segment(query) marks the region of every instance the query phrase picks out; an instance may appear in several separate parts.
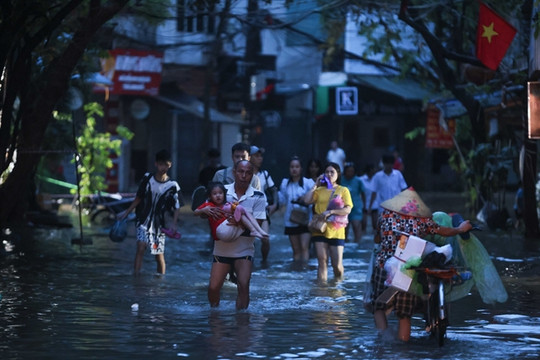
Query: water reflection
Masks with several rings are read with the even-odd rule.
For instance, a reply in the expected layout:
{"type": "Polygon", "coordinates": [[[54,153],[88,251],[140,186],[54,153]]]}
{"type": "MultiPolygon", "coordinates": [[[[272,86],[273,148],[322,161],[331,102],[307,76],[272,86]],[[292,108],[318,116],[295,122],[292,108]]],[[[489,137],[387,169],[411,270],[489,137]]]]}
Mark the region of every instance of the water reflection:
{"type": "Polygon", "coordinates": [[[210,331],[210,336],[204,338],[213,357],[228,357],[233,358],[240,356],[252,357],[258,354],[266,354],[268,350],[264,338],[264,328],[266,320],[264,316],[242,312],[231,314],[227,314],[216,311],[212,311],[208,318],[208,323],[210,331]]]}
{"type": "MultiPolygon", "coordinates": [[[[73,246],[70,241],[75,235],[68,230],[39,229],[34,232],[36,243],[22,254],[8,259],[0,265],[0,352],[5,359],[46,358],[161,358],[228,359],[251,358],[282,359],[389,359],[492,359],[537,358],[540,354],[540,277],[538,273],[540,258],[538,247],[512,239],[516,246],[508,246],[508,237],[487,234],[481,239],[487,246],[503,279],[510,297],[507,303],[490,306],[484,304],[474,289],[470,295],[452,304],[447,344],[441,349],[425,332],[421,315],[413,319],[413,336],[410,343],[404,344],[375,332],[371,314],[366,314],[362,306],[363,283],[370,253],[368,245],[346,244],[344,257],[345,279],[321,284],[316,283],[316,259],[300,268],[290,261],[290,247],[285,236],[274,236],[269,266],[262,266],[256,259],[251,288],[251,304],[248,311],[238,312],[233,308],[237,289],[229,283],[224,286],[221,307],[211,310],[205,297],[211,263],[206,231],[196,228],[186,232],[181,241],[169,241],[166,255],[168,275],[157,277],[153,275],[154,261],[146,255],[141,276],[135,277],[131,273],[134,250],[133,237],[121,243],[111,243],[103,230],[90,228],[93,246],[73,246]],[[139,306],[138,311],[131,311],[133,303],[139,306]]],[[[398,322],[392,316],[389,330],[394,332],[398,322]]]]}

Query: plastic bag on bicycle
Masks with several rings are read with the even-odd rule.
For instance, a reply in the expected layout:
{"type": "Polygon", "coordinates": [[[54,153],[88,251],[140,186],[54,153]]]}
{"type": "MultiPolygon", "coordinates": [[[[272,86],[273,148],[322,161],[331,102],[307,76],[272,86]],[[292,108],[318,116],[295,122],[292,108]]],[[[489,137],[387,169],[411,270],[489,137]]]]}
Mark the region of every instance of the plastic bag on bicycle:
{"type": "MultiPolygon", "coordinates": [[[[503,284],[493,263],[486,249],[478,239],[474,233],[470,233],[470,237],[467,239],[457,236],[445,238],[436,235],[434,241],[442,241],[451,244],[454,250],[453,260],[456,266],[466,268],[470,270],[472,274],[472,279],[464,282],[459,285],[454,285],[447,297],[447,301],[453,301],[466,296],[475,284],[484,304],[492,304],[496,302],[505,302],[508,296],[503,284]]],[[[434,221],[443,226],[452,227],[452,217],[444,212],[434,212],[433,217],[434,221]]]]}

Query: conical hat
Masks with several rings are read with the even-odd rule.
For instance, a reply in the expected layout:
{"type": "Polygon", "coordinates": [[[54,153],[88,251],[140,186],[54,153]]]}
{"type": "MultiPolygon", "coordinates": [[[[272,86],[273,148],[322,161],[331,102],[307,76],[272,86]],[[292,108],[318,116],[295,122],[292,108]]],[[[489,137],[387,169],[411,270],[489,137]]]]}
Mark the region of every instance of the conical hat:
{"type": "Polygon", "coordinates": [[[403,215],[418,217],[422,217],[427,218],[432,216],[432,212],[425,204],[421,199],[414,189],[411,187],[400,193],[394,197],[381,203],[380,206],[385,209],[396,212],[403,215]]]}

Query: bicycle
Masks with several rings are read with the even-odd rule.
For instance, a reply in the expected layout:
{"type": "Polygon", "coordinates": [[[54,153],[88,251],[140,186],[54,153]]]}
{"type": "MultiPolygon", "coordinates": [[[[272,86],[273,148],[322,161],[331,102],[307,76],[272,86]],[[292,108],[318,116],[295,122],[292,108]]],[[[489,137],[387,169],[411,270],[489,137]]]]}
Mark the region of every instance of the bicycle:
{"type": "Polygon", "coordinates": [[[108,194],[104,195],[100,193],[92,197],[92,203],[89,210],[89,215],[91,223],[100,226],[112,226],[116,220],[118,214],[127,209],[134,199],[134,197],[123,198],[121,194],[108,194]]]}
{"type": "Polygon", "coordinates": [[[435,337],[439,346],[443,346],[447,328],[449,323],[448,320],[448,306],[445,302],[445,282],[457,275],[457,271],[454,268],[448,269],[413,268],[414,270],[425,274],[426,283],[424,284],[427,288],[428,298],[426,302],[427,306],[425,314],[426,328],[430,335],[435,337]]]}
{"type": "MultiPolygon", "coordinates": [[[[444,298],[451,290],[446,287],[455,282],[456,284],[464,280],[455,265],[449,261],[452,256],[452,248],[448,244],[437,249],[434,243],[429,244],[423,239],[394,230],[399,236],[398,244],[394,257],[389,259],[385,265],[392,278],[391,283],[392,287],[405,291],[409,291],[414,277],[412,274],[407,275],[397,270],[401,267],[400,261],[405,262],[416,257],[422,256],[421,262],[415,266],[408,266],[407,269],[417,272],[416,280],[420,287],[416,287],[414,292],[419,292],[418,295],[422,297],[426,305],[425,309],[426,331],[435,337],[439,346],[443,346],[447,328],[449,323],[448,318],[449,308],[444,298]]],[[[395,290],[386,295],[394,295],[395,290]]]]}
{"type": "Polygon", "coordinates": [[[448,292],[447,286],[454,283],[458,283],[470,279],[470,272],[466,271],[459,272],[455,267],[451,267],[444,269],[421,267],[410,268],[425,275],[424,279],[419,275],[419,282],[423,285],[428,297],[426,304],[425,318],[426,322],[426,329],[436,340],[439,346],[443,346],[446,336],[446,331],[449,324],[449,306],[445,300],[445,296],[448,292]]]}

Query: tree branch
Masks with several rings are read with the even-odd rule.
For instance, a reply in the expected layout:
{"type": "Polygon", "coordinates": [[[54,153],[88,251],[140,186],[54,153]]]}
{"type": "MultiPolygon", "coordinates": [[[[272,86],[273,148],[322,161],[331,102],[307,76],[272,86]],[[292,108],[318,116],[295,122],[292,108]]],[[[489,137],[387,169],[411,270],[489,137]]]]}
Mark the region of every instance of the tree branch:
{"type": "Polygon", "coordinates": [[[438,67],[440,79],[448,90],[460,101],[467,110],[473,127],[473,135],[479,139],[484,137],[481,124],[477,121],[480,108],[480,103],[470,94],[463,88],[457,86],[457,80],[456,71],[448,64],[447,60],[453,60],[479,66],[483,66],[478,59],[452,52],[445,49],[440,40],[432,34],[423,22],[414,19],[417,10],[407,8],[407,0],[402,0],[402,6],[399,13],[399,19],[403,21],[410,26],[420,34],[426,42],[438,67]],[[412,17],[407,14],[412,13],[412,17]]]}

